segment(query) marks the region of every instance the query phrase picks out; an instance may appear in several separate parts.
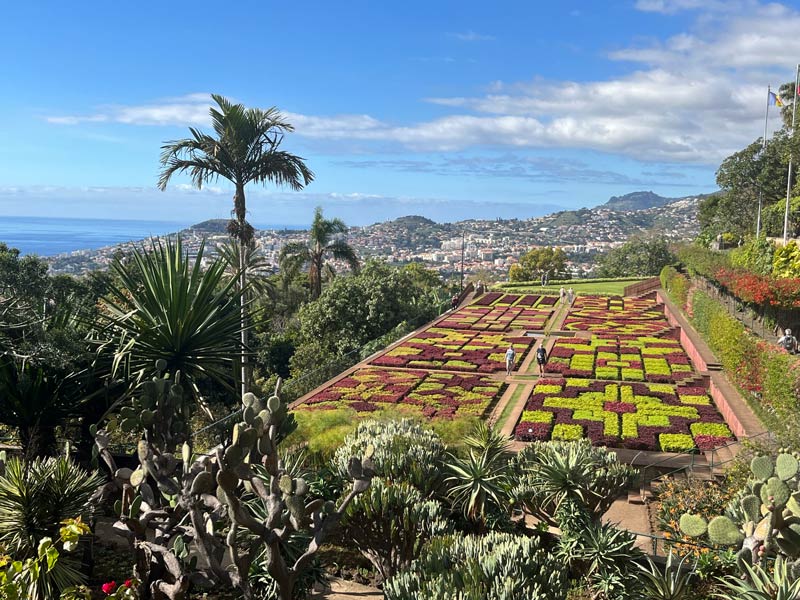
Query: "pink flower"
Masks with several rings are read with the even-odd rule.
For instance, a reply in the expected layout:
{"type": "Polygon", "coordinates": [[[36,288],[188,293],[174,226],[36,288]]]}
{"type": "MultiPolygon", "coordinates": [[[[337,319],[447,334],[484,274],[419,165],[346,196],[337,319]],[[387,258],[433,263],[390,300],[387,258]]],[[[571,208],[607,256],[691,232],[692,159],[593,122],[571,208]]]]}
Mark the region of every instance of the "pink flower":
{"type": "Polygon", "coordinates": [[[104,593],[108,595],[112,594],[116,588],[117,586],[116,581],[113,581],[102,584],[101,588],[104,593]]]}
{"type": "Polygon", "coordinates": [[[130,588],[132,585],[132,580],[129,579],[125,581],[123,585],[125,586],[123,587],[130,588]]]}

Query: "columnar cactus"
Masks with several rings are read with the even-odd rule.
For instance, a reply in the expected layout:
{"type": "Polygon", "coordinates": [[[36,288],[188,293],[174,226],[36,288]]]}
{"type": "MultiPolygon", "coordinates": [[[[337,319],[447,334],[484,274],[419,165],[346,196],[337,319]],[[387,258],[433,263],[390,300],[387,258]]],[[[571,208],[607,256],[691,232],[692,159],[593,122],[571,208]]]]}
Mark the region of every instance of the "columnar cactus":
{"type": "MultiPolygon", "coordinates": [[[[309,487],[305,479],[289,477],[279,460],[277,448],[281,426],[287,416],[286,406],[278,397],[280,381],[273,395],[265,401],[248,392],[243,398],[242,421],[233,425],[231,441],[208,455],[194,456],[189,442],[183,444],[180,458],[164,450],[151,440],[142,439],[138,446],[139,467],[135,470],[117,469],[107,449],[107,433],[97,432],[97,448],[111,469],[123,494],[116,507],[120,517],[114,528],[130,539],[136,554],[135,577],[142,582],[139,591],[141,598],[183,600],[190,583],[212,585],[221,583],[239,589],[245,599],[254,598],[254,592],[248,579],[250,567],[257,551],[267,546],[267,570],[276,583],[280,599],[289,600],[297,582],[325,538],[355,497],[369,487],[373,472],[370,447],[362,459],[352,457],[347,468],[354,485],[338,506],[331,502],[308,498],[309,487]],[[288,562],[281,548],[292,533],[306,531],[311,536],[306,549],[295,561],[288,562]],[[266,516],[258,519],[244,504],[245,495],[258,497],[266,508],[266,516]]],[[[178,390],[155,382],[156,393],[172,393],[178,390]]],[[[160,441],[171,439],[166,436],[155,436],[160,441]]]]}
{"type": "Polygon", "coordinates": [[[779,453],[774,459],[769,456],[757,456],[751,461],[750,468],[752,476],[743,492],[729,506],[727,516],[717,516],[708,522],[698,515],[684,514],[680,520],[680,529],[689,537],[700,537],[706,535],[712,543],[727,546],[741,546],[737,556],[741,564],[755,564],[767,556],[783,556],[790,570],[800,576],[800,465],[795,454],[779,453]]]}

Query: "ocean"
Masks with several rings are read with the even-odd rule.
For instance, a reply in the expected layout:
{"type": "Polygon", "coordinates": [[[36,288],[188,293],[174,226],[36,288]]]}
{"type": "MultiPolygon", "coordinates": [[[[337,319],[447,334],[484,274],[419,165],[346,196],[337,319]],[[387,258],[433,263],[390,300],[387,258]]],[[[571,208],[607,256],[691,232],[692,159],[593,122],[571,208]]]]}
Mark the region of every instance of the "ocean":
{"type": "Polygon", "coordinates": [[[0,216],[0,240],[11,247],[17,248],[24,254],[36,254],[42,256],[49,256],[84,249],[95,249],[128,241],[175,232],[187,227],[191,224],[163,221],[117,220],[35,217],[0,216]]]}
{"type": "MultiPolygon", "coordinates": [[[[36,254],[40,256],[51,256],[78,250],[95,249],[129,241],[135,241],[154,236],[176,232],[189,227],[194,223],[159,221],[94,219],[7,216],[0,215],[0,242],[5,242],[8,246],[17,248],[24,254],[36,254]]],[[[292,225],[253,225],[262,229],[300,228],[292,225]]]]}

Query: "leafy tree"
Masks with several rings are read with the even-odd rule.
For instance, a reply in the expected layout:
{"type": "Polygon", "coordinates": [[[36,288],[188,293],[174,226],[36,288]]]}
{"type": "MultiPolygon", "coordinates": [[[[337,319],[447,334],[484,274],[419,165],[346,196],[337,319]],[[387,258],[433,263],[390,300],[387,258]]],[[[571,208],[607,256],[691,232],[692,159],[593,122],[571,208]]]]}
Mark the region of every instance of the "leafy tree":
{"type": "Polygon", "coordinates": [[[662,237],[638,238],[631,239],[619,247],[612,249],[600,259],[598,270],[598,277],[653,276],[658,275],[664,266],[674,263],[676,259],[670,250],[666,240],[662,237]]]}
{"type": "MultiPolygon", "coordinates": [[[[233,218],[228,225],[228,232],[244,249],[251,244],[254,231],[246,219],[247,210],[245,188],[250,183],[263,184],[272,183],[298,191],[313,180],[313,174],[300,157],[280,149],[285,135],[294,128],[275,107],[263,110],[232,103],[221,95],[212,94],[212,98],[218,107],[209,109],[215,137],[190,127],[191,137],[165,143],[162,147],[161,161],[162,169],[158,184],[163,191],[174,174],[188,173],[194,186],[200,189],[206,184],[217,181],[221,176],[235,185],[233,218]]],[[[240,306],[241,318],[241,379],[242,393],[247,392],[247,373],[245,349],[247,345],[246,320],[247,304],[243,293],[240,306]]],[[[246,289],[246,271],[242,262],[239,274],[239,291],[246,289]]],[[[239,259],[244,258],[246,252],[242,251],[239,259]]]]}
{"type": "MultiPolygon", "coordinates": [[[[336,354],[345,354],[355,351],[368,342],[384,334],[403,321],[419,325],[429,320],[438,314],[439,305],[431,302],[419,302],[419,298],[430,299],[430,292],[437,289],[427,287],[427,282],[421,283],[414,275],[414,270],[398,269],[377,261],[369,261],[358,274],[335,279],[322,293],[318,300],[302,307],[298,314],[300,329],[298,336],[299,345],[311,345],[324,351],[336,354]]],[[[292,371],[313,368],[313,364],[300,366],[293,358],[292,371]]]]}
{"type": "Polygon", "coordinates": [[[516,281],[528,281],[536,279],[546,273],[549,279],[555,279],[560,277],[566,270],[567,257],[564,251],[559,248],[543,247],[545,248],[534,248],[522,256],[521,256],[518,264],[512,266],[509,272],[509,280],[513,282],[516,281]]]}
{"type": "Polygon", "coordinates": [[[317,207],[309,234],[309,242],[305,244],[298,242],[288,244],[281,250],[280,259],[281,268],[292,268],[292,263],[297,264],[308,265],[308,274],[311,287],[311,293],[312,299],[316,299],[320,296],[322,287],[323,269],[333,272],[332,267],[324,261],[325,256],[329,254],[335,259],[346,261],[353,271],[358,271],[359,263],[355,250],[344,240],[335,236],[347,233],[347,227],[341,219],[328,220],[323,217],[321,207],[317,207]]]}
{"type": "Polygon", "coordinates": [[[166,369],[171,372],[180,371],[199,399],[198,381],[206,376],[231,390],[233,358],[238,349],[237,340],[240,328],[240,316],[237,309],[241,293],[233,290],[236,281],[225,278],[226,262],[221,258],[213,259],[204,270],[204,244],[198,249],[196,257],[192,261],[179,238],[153,241],[150,250],[136,249],[131,253],[129,263],[115,262],[110,269],[120,282],[111,285],[109,296],[104,302],[106,330],[116,339],[114,370],[118,374],[124,366],[135,385],[156,373],[156,360],[166,360],[166,369]]]}
{"type": "Polygon", "coordinates": [[[769,275],[773,268],[773,256],[776,250],[775,245],[763,236],[758,237],[750,236],[741,247],[731,250],[730,255],[731,264],[736,267],[740,267],[762,275],[769,275]]]}

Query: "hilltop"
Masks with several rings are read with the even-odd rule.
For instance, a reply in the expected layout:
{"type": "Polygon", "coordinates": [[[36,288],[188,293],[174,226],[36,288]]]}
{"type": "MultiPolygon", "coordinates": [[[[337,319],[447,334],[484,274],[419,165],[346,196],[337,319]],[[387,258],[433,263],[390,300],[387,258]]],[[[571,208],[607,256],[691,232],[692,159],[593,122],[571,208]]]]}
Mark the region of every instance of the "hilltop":
{"type": "MultiPolygon", "coordinates": [[[[506,269],[508,262],[532,246],[561,246],[573,253],[576,261],[590,266],[593,262],[592,254],[623,242],[633,235],[657,234],[676,241],[690,239],[698,234],[697,210],[701,195],[674,199],[665,198],[651,192],[634,193],[610,198],[605,204],[526,219],[466,220],[448,223],[439,223],[416,214],[364,227],[350,227],[348,240],[362,257],[374,256],[393,262],[421,261],[444,272],[460,259],[462,239],[467,247],[467,256],[473,255],[480,258],[481,268],[506,269]]],[[[93,250],[80,251],[54,257],[50,261],[52,271],[77,273],[106,268],[114,254],[122,245],[93,250]]],[[[307,240],[307,232],[303,230],[256,230],[256,236],[268,258],[274,262],[281,247],[289,242],[307,240]]],[[[227,219],[212,219],[194,225],[180,232],[189,245],[198,244],[203,237],[215,238],[226,237],[227,219]]]]}

